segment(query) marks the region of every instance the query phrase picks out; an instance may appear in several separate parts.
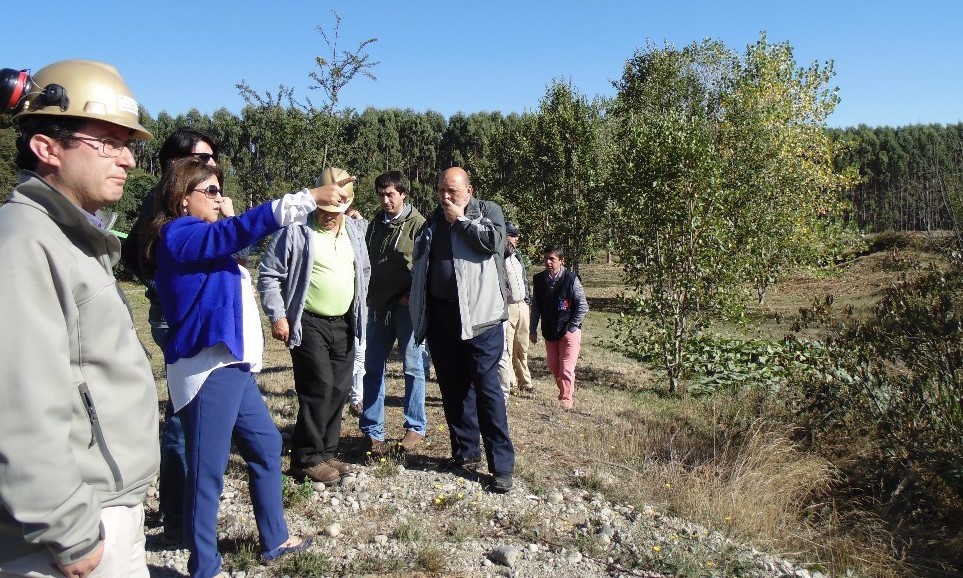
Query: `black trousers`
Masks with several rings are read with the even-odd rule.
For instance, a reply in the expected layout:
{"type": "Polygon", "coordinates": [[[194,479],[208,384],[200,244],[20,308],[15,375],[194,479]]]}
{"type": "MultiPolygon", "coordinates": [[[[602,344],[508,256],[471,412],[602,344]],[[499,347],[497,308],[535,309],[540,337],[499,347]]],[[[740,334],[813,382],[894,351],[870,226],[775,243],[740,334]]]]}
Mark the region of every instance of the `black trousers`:
{"type": "Polygon", "coordinates": [[[350,315],[335,318],[318,316],[305,311],[302,317],[302,343],[291,350],[295,387],[299,401],[299,409],[292,438],[292,467],[307,468],[333,457],[338,447],[341,427],[341,412],[350,391],[354,359],[354,325],[349,323],[350,315]]]}
{"type": "Polygon", "coordinates": [[[466,459],[480,457],[480,437],[483,442],[489,471],[494,474],[510,474],[514,472],[515,452],[510,438],[505,401],[498,377],[498,365],[504,349],[504,337],[503,324],[498,324],[470,340],[461,340],[461,323],[457,304],[431,299],[428,304],[429,321],[426,337],[435,368],[450,437],[452,456],[466,459]]]}

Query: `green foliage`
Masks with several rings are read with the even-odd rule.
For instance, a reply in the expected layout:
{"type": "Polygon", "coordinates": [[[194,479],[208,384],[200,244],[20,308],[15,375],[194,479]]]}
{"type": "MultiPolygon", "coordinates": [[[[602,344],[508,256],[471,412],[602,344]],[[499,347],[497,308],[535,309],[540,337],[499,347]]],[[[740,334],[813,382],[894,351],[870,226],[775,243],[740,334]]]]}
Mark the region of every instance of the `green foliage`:
{"type": "Polygon", "coordinates": [[[825,120],[837,101],[834,91],[823,88],[832,75],[831,66],[797,70],[789,44],[770,45],[764,36],[740,57],[717,41],[705,41],[679,50],[667,47],[639,52],[627,62],[612,113],[618,119],[616,165],[610,177],[610,190],[621,210],[615,227],[618,253],[634,295],[628,315],[617,325],[630,344],[655,343],[671,389],[675,390],[684,371],[684,351],[693,347],[692,339],[714,318],[735,314],[747,297],[744,288],[753,286],[761,302],[767,288],[789,267],[836,258],[823,256],[837,248],[827,237],[838,230],[834,220],[842,207],[832,195],[849,181],[847,175],[833,168],[836,146],[825,132],[825,120]]]}
{"type": "Polygon", "coordinates": [[[826,130],[825,121],[839,100],[835,90],[827,86],[833,75],[832,62],[822,67],[815,63],[804,69],[796,69],[792,47],[787,43],[769,44],[764,33],[760,40],[746,49],[730,89],[723,92],[721,106],[725,111],[724,121],[720,125],[720,149],[731,169],[727,174],[727,185],[735,190],[738,198],[733,217],[740,232],[738,246],[747,258],[748,274],[760,303],[764,300],[767,289],[778,280],[782,272],[794,267],[835,261],[837,246],[825,240],[837,237],[844,205],[838,201],[838,192],[853,183],[854,175],[847,171],[837,171],[833,162],[844,146],[826,130]]]}
{"type": "Polygon", "coordinates": [[[289,476],[282,476],[282,500],[285,507],[289,507],[306,502],[311,499],[314,493],[313,483],[309,481],[299,483],[289,476]]]}
{"type": "Polygon", "coordinates": [[[741,266],[736,249],[736,233],[731,220],[731,191],[723,186],[724,165],[715,142],[720,84],[728,77],[732,63],[720,43],[703,43],[679,51],[666,49],[637,54],[626,66],[613,113],[623,121],[618,140],[623,144],[617,160],[624,170],[612,171],[611,190],[623,212],[616,224],[616,237],[622,240],[617,250],[625,269],[626,279],[635,292],[627,326],[629,340],[633,323],[640,319],[653,320],[647,331],[659,343],[661,362],[668,375],[670,391],[675,391],[681,374],[684,343],[717,313],[724,311],[731,302],[741,266]]]}
{"type": "Polygon", "coordinates": [[[18,183],[18,171],[15,163],[16,155],[16,146],[17,132],[13,125],[9,116],[5,115],[0,115],[0,161],[0,193],[5,202],[6,194],[18,183]]]}
{"type": "Polygon", "coordinates": [[[963,498],[963,405],[963,272],[957,266],[946,272],[932,267],[916,279],[899,282],[887,290],[870,320],[849,325],[830,345],[828,359],[814,367],[819,371],[796,383],[792,411],[820,449],[846,454],[856,447],[869,446],[863,458],[876,479],[869,484],[880,492],[873,498],[892,503],[923,505],[949,490],[963,498]],[[908,499],[907,494],[916,494],[915,499],[908,499]]]}
{"type": "Polygon", "coordinates": [[[757,339],[743,340],[709,336],[701,336],[690,344],[685,356],[687,368],[693,379],[690,392],[694,394],[705,394],[748,387],[763,388],[775,393],[786,387],[799,373],[807,373],[827,359],[828,352],[823,342],[802,340],[790,337],[778,342],[757,339]]]}
{"type": "Polygon", "coordinates": [[[512,129],[515,138],[513,154],[517,154],[520,166],[508,176],[505,182],[508,199],[515,210],[514,220],[522,224],[528,245],[539,248],[550,242],[566,247],[566,263],[578,273],[578,264],[597,250],[599,240],[608,227],[599,225],[606,222],[614,204],[603,186],[607,163],[603,162],[605,149],[602,144],[604,103],[600,101],[591,101],[570,83],[556,80],[548,88],[537,112],[512,129]]]}
{"type": "Polygon", "coordinates": [[[400,542],[407,543],[411,543],[420,541],[425,536],[420,524],[413,520],[405,520],[392,531],[392,537],[400,542]]]}
{"type": "Polygon", "coordinates": [[[324,576],[331,572],[333,566],[331,561],[325,553],[321,552],[315,552],[309,550],[286,555],[278,559],[278,562],[274,566],[276,575],[283,576],[316,577],[324,576]]]}
{"type": "Polygon", "coordinates": [[[943,125],[916,125],[900,127],[869,127],[865,125],[834,131],[832,136],[845,144],[836,160],[836,166],[850,168],[858,174],[859,182],[846,189],[845,195],[853,207],[850,216],[862,230],[881,232],[889,230],[959,230],[963,215],[963,123],[943,125]]]}
{"type": "MultiPolygon", "coordinates": [[[[737,339],[709,334],[698,334],[683,344],[680,379],[689,380],[688,393],[698,396],[749,389],[761,389],[771,394],[776,394],[793,383],[802,375],[811,375],[828,361],[829,350],[823,342],[816,340],[804,340],[791,335],[780,341],[757,339],[737,339]]],[[[614,341],[608,343],[636,360],[660,366],[662,348],[660,336],[641,326],[633,335],[631,349],[620,346],[614,341]]]]}

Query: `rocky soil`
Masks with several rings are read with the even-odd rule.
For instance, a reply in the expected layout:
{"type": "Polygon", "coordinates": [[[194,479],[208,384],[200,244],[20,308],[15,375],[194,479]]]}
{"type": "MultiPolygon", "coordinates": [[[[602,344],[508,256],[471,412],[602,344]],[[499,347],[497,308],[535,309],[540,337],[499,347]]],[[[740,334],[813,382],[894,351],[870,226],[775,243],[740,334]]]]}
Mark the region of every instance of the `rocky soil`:
{"type": "MultiPolygon", "coordinates": [[[[287,576],[446,576],[571,578],[580,577],[744,576],[818,578],[822,575],[732,541],[717,532],[663,514],[650,507],[640,508],[606,501],[600,494],[587,489],[564,487],[534,491],[517,477],[513,491],[503,495],[486,491],[487,473],[474,471],[439,472],[439,459],[417,454],[405,459],[365,460],[337,486],[327,488],[320,484],[287,484],[287,518],[291,532],[316,538],[310,550],[269,568],[255,561],[256,533],[241,463],[231,463],[222,496],[219,527],[226,572],[234,578],[287,576]]],[[[148,563],[154,578],[186,575],[188,550],[163,545],[156,515],[156,493],[152,489],[148,504],[148,563]]]]}

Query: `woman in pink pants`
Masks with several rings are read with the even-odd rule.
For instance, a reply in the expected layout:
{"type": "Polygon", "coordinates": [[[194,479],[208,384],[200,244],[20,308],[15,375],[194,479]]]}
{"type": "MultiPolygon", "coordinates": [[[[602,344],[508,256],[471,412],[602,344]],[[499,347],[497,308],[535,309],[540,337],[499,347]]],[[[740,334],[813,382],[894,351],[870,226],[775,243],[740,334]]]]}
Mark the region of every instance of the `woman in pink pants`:
{"type": "Polygon", "coordinates": [[[534,276],[530,329],[530,342],[535,343],[540,318],[542,322],[542,334],[545,340],[547,362],[559,389],[559,400],[566,409],[574,408],[575,370],[581,343],[581,325],[588,310],[588,306],[583,287],[577,276],[564,267],[564,251],[558,246],[549,243],[543,251],[545,270],[534,276]]]}

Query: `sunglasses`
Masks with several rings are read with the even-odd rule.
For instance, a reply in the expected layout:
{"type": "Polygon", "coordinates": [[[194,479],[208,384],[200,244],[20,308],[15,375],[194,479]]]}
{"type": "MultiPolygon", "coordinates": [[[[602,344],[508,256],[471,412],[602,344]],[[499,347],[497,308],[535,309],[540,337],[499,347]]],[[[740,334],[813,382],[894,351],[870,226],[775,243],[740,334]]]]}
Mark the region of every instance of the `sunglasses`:
{"type": "Polygon", "coordinates": [[[208,163],[212,158],[216,163],[218,159],[216,155],[211,153],[189,153],[188,157],[189,156],[193,156],[197,158],[204,163],[208,163]]]}
{"type": "Polygon", "coordinates": [[[211,199],[215,199],[222,194],[222,189],[215,185],[209,185],[207,188],[193,189],[194,191],[203,192],[207,197],[211,199]]]}

